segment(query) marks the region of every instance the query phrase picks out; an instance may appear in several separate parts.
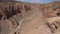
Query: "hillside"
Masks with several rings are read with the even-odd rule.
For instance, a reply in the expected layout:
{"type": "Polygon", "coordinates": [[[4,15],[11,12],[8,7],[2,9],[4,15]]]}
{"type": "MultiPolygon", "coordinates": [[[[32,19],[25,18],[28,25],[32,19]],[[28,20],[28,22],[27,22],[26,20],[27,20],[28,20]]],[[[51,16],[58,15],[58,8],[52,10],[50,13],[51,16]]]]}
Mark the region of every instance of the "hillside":
{"type": "MultiPolygon", "coordinates": [[[[47,19],[47,18],[58,17],[60,16],[60,2],[51,2],[51,3],[47,3],[47,4],[32,4],[32,3],[26,3],[26,2],[3,2],[4,3],[0,2],[0,34],[10,34],[11,33],[11,34],[51,34],[51,33],[56,34],[55,30],[56,30],[56,27],[59,28],[59,27],[54,25],[53,26],[49,25],[50,27],[48,27],[48,25],[46,25],[46,23],[44,22],[44,19],[47,19]],[[25,22],[26,22],[26,23],[25,22]],[[21,24],[22,23],[22,24],[21,24]],[[51,27],[52,27],[52,28],[51,27]]],[[[59,33],[60,31],[57,32],[59,33]]]]}

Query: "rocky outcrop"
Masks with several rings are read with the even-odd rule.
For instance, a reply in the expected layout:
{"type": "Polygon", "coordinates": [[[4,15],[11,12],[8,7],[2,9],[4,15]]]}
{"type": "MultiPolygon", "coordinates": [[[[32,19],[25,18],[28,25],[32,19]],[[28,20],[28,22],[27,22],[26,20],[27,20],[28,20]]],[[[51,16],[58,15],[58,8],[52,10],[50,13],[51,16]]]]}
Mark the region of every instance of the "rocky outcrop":
{"type": "Polygon", "coordinates": [[[7,34],[7,33],[10,33],[10,31],[13,31],[14,29],[16,29],[17,26],[20,24],[18,22],[19,20],[18,19],[21,19],[23,17],[27,16],[27,15],[29,15],[29,13],[31,13],[31,10],[35,9],[35,8],[39,10],[37,12],[42,12],[43,14],[42,14],[44,18],[49,18],[49,17],[56,17],[56,16],[60,16],[60,2],[51,2],[51,3],[47,3],[47,4],[31,4],[31,3],[25,3],[25,2],[3,2],[3,3],[0,3],[0,26],[2,27],[0,29],[4,30],[2,32],[0,30],[1,34],[7,34]],[[6,31],[5,33],[4,31],[6,31]],[[5,27],[3,28],[3,27],[5,27]],[[16,17],[17,16],[17,17],[16,17]],[[18,21],[17,20],[18,20],[18,21]],[[5,23],[5,24],[4,24],[5,23]],[[8,25],[7,24],[8,24],[8,25]],[[6,25],[6,26],[5,26],[6,25]],[[8,30],[7,29],[8,29],[8,30]],[[9,29],[10,29],[10,30],[9,29]],[[9,31],[8,30],[9,30],[9,31]],[[8,31],[8,32],[7,32],[8,31]],[[4,32],[4,33],[3,32],[4,32]]]}

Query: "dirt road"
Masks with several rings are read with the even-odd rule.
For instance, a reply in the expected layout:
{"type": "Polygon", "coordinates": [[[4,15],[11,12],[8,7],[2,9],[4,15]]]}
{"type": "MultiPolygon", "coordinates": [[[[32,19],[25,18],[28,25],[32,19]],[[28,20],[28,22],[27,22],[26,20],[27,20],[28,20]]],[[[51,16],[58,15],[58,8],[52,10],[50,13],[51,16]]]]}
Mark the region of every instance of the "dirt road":
{"type": "Polygon", "coordinates": [[[51,34],[50,30],[49,29],[45,23],[44,24],[42,19],[43,17],[42,13],[43,14],[42,12],[38,12],[36,15],[36,16],[29,20],[24,21],[21,27],[20,32],[19,34],[51,34]]]}

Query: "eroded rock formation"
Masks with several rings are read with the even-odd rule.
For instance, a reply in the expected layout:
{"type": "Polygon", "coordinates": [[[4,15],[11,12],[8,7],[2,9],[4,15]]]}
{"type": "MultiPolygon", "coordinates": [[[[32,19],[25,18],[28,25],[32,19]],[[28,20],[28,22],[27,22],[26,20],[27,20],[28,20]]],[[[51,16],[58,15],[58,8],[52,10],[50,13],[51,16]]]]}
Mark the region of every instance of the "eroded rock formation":
{"type": "MultiPolygon", "coordinates": [[[[27,3],[23,2],[25,3],[19,2],[3,2],[5,3],[0,3],[0,24],[1,28],[0,29],[2,29],[2,31],[0,31],[1,34],[8,34],[15,29],[16,29],[16,27],[20,24],[18,22],[20,18],[24,17],[28,15],[29,15],[29,14],[31,11],[32,10],[35,8],[39,9],[38,10],[37,12],[42,12],[44,14],[42,14],[44,18],[48,18],[53,17],[60,16],[60,2],[53,2],[45,4],[35,4],[27,3]],[[18,18],[17,19],[17,17],[18,17],[18,18]],[[5,23],[5,24],[4,25],[4,23],[5,23]],[[5,32],[4,33],[4,31],[5,31],[5,32]]],[[[15,32],[15,34],[16,34],[16,33],[15,32]]]]}

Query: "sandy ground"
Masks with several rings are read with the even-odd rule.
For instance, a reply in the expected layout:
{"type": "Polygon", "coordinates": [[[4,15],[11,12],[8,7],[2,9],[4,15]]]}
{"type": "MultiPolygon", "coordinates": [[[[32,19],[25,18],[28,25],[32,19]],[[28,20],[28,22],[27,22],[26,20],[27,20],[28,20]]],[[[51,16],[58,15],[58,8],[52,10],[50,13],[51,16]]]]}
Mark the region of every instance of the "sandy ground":
{"type": "Polygon", "coordinates": [[[43,21],[42,19],[43,17],[42,13],[43,14],[42,12],[38,12],[36,15],[36,16],[29,20],[24,21],[21,27],[20,32],[19,34],[51,34],[50,30],[47,26],[43,21]]]}
{"type": "MultiPolygon", "coordinates": [[[[36,6],[35,5],[33,5],[35,8],[38,8],[37,14],[34,17],[28,20],[25,20],[22,23],[20,30],[17,30],[17,32],[14,33],[14,34],[60,34],[60,27],[59,26],[55,33],[51,33],[51,31],[50,28],[46,25],[46,23],[43,21],[45,17],[55,17],[55,16],[60,16],[60,8],[59,8],[60,7],[60,2],[57,3],[54,3],[55,2],[46,5],[44,4],[43,5],[41,4],[41,5],[36,4],[36,6]],[[43,13],[44,13],[44,16],[43,16],[43,13]],[[40,11],[40,10],[42,10],[40,11]],[[43,11],[45,11],[43,12],[43,11]]],[[[7,34],[11,32],[10,30],[14,31],[16,27],[17,28],[18,25],[16,24],[18,21],[15,20],[19,20],[20,17],[18,17],[18,19],[17,19],[17,17],[15,17],[16,19],[14,19],[14,16],[13,19],[11,18],[11,20],[10,19],[8,19],[5,21],[5,20],[0,21],[0,26],[1,26],[1,29],[0,30],[2,30],[1,34],[7,34]],[[6,22],[6,23],[5,23],[6,22]]],[[[5,3],[5,4],[2,3],[1,6],[6,8],[7,7],[7,10],[9,8],[8,12],[12,13],[12,11],[10,12],[11,9],[13,9],[13,8],[10,9],[9,7],[10,7],[10,4],[11,4],[11,8],[12,6],[15,7],[17,10],[19,7],[18,7],[18,4],[19,4],[19,6],[21,5],[20,9],[22,8],[23,10],[21,10],[22,12],[21,13],[23,16],[29,14],[30,14],[25,12],[25,9],[27,10],[28,8],[30,8],[30,4],[26,4],[27,7],[24,8],[24,6],[22,6],[22,3],[20,4],[19,3],[17,4],[16,2],[16,5],[12,3],[12,4],[11,3],[7,3],[7,4],[5,3]],[[5,5],[5,6],[2,5],[5,5]],[[6,4],[6,5],[5,4],[6,4]],[[23,7],[23,8],[22,7],[23,7]],[[27,8],[27,9],[26,8],[27,8]],[[25,13],[25,14],[24,14],[25,13]]],[[[1,14],[0,15],[2,15],[2,13],[4,13],[3,16],[4,16],[5,13],[4,12],[6,12],[6,10],[5,9],[0,10],[1,12],[0,12],[1,14]]],[[[16,13],[18,12],[19,13],[20,10],[16,12],[16,13]]],[[[25,5],[25,3],[23,3],[23,5],[25,5]]],[[[30,11],[30,9],[28,11],[30,11]]],[[[34,8],[33,8],[34,9],[34,8]]]]}

